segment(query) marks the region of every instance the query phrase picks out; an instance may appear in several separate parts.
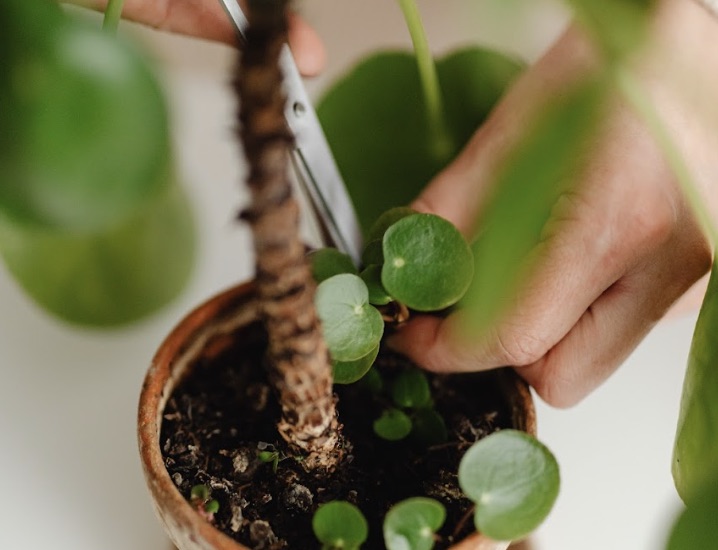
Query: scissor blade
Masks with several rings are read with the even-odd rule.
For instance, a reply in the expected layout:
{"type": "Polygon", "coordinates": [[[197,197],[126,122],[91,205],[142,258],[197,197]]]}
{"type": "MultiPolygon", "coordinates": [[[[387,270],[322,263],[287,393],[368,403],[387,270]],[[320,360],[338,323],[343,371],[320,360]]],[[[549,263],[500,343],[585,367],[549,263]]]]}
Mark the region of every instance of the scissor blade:
{"type": "MultiPolygon", "coordinates": [[[[336,247],[349,255],[357,266],[360,264],[362,241],[361,230],[350,198],[314,109],[302,81],[289,47],[285,45],[281,53],[279,62],[284,76],[284,84],[287,97],[285,117],[289,126],[295,137],[296,149],[294,153],[294,165],[300,173],[300,179],[329,238],[336,247]]],[[[231,19],[239,35],[244,39],[248,22],[236,0],[220,0],[231,19]]]]}

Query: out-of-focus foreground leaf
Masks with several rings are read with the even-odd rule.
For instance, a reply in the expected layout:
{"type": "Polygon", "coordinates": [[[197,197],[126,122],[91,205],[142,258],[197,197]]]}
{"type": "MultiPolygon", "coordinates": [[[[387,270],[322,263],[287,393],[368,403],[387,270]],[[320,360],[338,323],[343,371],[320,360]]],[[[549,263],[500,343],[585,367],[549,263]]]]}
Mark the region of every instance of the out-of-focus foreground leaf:
{"type": "Polygon", "coordinates": [[[684,511],[679,516],[671,531],[666,550],[711,550],[715,548],[718,540],[718,523],[716,519],[718,515],[718,482],[714,482],[702,488],[684,511]]]}
{"type": "Polygon", "coordinates": [[[475,262],[474,280],[464,300],[471,320],[471,330],[483,330],[492,323],[508,303],[510,297],[531,268],[526,265],[529,253],[540,241],[540,235],[558,198],[576,183],[576,175],[582,163],[582,151],[599,118],[605,90],[602,79],[597,78],[583,83],[566,92],[561,98],[543,108],[505,162],[494,183],[494,192],[480,216],[481,226],[484,230],[473,247],[475,262]]]}
{"type": "Polygon", "coordinates": [[[405,205],[415,198],[428,181],[451,161],[483,121],[495,103],[522,68],[521,64],[496,52],[478,48],[470,48],[455,52],[437,61],[437,70],[444,102],[446,121],[454,146],[439,159],[431,141],[432,135],[420,83],[416,60],[412,53],[400,52],[379,53],[362,62],[328,91],[318,105],[317,111],[365,232],[382,212],[392,207],[405,205]]]}
{"type": "Polygon", "coordinates": [[[598,3],[594,0],[567,0],[578,20],[609,59],[616,60],[626,56],[644,40],[649,24],[650,18],[657,4],[656,0],[602,0],[598,3]]]}
{"type": "Polygon", "coordinates": [[[0,216],[0,252],[9,270],[33,299],[56,316],[75,324],[101,326],[120,325],[139,319],[167,303],[182,290],[191,273],[195,250],[195,233],[192,213],[186,197],[180,186],[174,182],[164,186],[161,193],[139,211],[112,228],[94,233],[74,234],[20,225],[0,216]]]}
{"type": "Polygon", "coordinates": [[[690,507],[694,498],[712,481],[718,483],[718,347],[716,340],[718,333],[718,270],[714,264],[709,283],[694,332],[684,384],[673,457],[672,471],[677,490],[684,502],[690,507]]]}

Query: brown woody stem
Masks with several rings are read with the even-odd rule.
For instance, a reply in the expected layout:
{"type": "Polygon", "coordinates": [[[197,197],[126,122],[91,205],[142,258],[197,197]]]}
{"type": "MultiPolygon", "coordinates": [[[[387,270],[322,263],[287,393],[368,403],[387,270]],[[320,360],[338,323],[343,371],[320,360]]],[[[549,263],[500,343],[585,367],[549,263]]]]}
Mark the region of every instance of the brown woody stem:
{"type": "Polygon", "coordinates": [[[307,456],[303,463],[308,470],[334,469],[341,457],[342,447],[332,388],[332,368],[314,304],[315,285],[299,233],[299,207],[292,194],[289,176],[289,157],[293,139],[284,117],[285,96],[283,91],[279,57],[286,40],[287,26],[286,16],[287,0],[250,0],[247,39],[235,84],[240,100],[240,136],[249,168],[248,184],[252,195],[251,207],[243,214],[252,226],[256,256],[256,278],[264,322],[269,336],[268,355],[271,379],[281,404],[282,416],[278,426],[280,434],[296,451],[307,456]]]}

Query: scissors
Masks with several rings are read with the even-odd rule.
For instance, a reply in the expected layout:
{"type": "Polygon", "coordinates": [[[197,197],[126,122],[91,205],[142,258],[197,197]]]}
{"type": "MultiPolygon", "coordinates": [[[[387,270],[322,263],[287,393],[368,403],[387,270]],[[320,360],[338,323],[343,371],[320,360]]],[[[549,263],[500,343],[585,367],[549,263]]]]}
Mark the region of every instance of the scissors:
{"type": "MultiPolygon", "coordinates": [[[[289,127],[295,137],[295,148],[293,152],[293,164],[298,174],[300,182],[311,202],[319,222],[331,243],[351,257],[357,267],[360,263],[362,243],[362,235],[355,211],[316,114],[305,89],[300,75],[288,46],[284,45],[279,62],[284,78],[284,84],[287,97],[285,116],[289,127]]],[[[249,22],[236,0],[220,0],[241,39],[245,40],[245,32],[249,22]]]]}

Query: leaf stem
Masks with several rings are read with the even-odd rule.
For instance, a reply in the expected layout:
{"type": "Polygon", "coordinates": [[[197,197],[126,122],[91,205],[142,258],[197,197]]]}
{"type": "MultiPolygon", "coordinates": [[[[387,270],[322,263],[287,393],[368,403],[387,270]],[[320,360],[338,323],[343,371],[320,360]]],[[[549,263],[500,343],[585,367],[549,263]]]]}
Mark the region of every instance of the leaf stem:
{"type": "Polygon", "coordinates": [[[412,40],[418,67],[420,79],[425,99],[431,134],[433,151],[440,159],[450,155],[454,147],[453,141],[446,126],[444,114],[444,106],[435,63],[429,47],[424,27],[415,0],[398,0],[406,22],[412,40]]]}
{"type": "Polygon", "coordinates": [[[682,190],[699,221],[699,222],[715,247],[718,243],[718,230],[713,222],[710,214],[689,169],[684,160],[659,113],[651,102],[647,101],[648,95],[639,82],[629,71],[623,68],[617,68],[615,76],[619,89],[625,98],[648,127],[664,154],[682,190]]]}
{"type": "Polygon", "coordinates": [[[112,34],[116,33],[121,17],[124,0],[109,0],[105,11],[102,28],[106,31],[112,34]]]}

